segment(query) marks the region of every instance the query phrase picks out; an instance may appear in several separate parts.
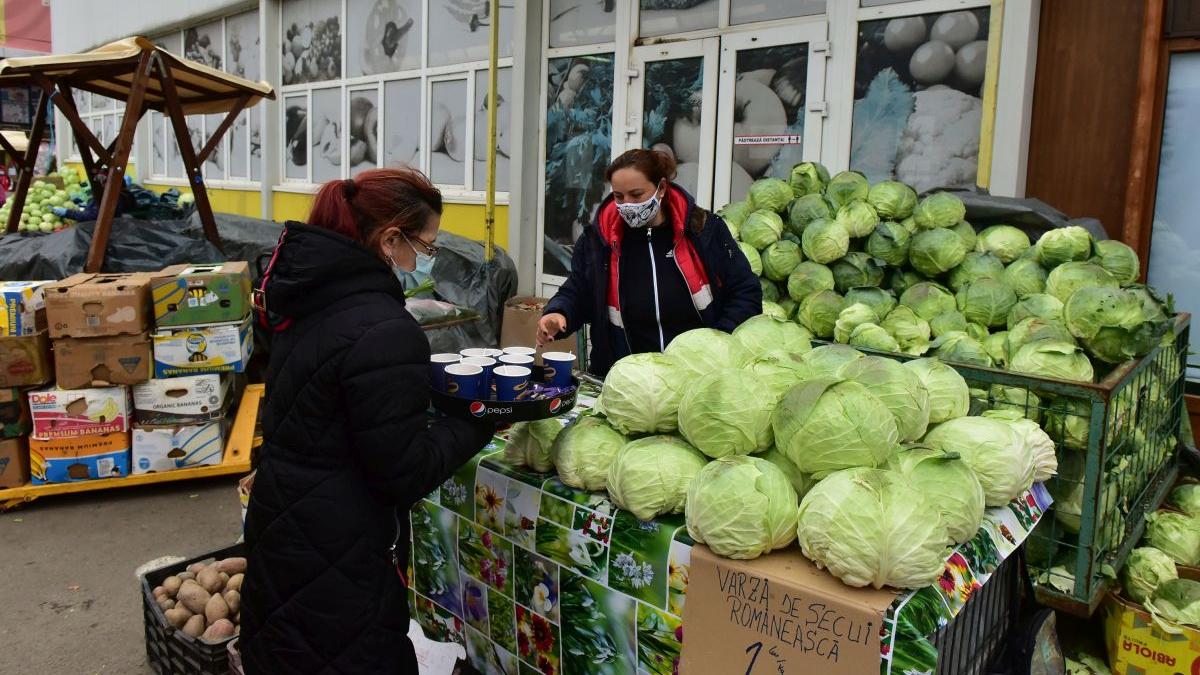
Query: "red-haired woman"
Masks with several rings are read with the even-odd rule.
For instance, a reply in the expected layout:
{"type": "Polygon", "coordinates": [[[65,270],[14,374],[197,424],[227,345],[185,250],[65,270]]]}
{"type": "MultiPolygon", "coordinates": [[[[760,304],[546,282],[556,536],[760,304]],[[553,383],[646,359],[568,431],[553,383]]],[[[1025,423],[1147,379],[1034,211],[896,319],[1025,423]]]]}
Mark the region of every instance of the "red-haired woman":
{"type": "Polygon", "coordinates": [[[245,527],[248,562],[241,613],[241,653],[247,673],[417,673],[417,663],[407,634],[409,622],[405,579],[409,542],[409,509],[485,446],[495,427],[445,418],[431,424],[428,417],[430,348],[421,328],[405,308],[404,277],[431,264],[442,210],[441,194],[420,172],[407,169],[378,169],[360,173],[355,179],[328,183],[319,191],[307,225],[289,221],[263,281],[265,308],[278,319],[271,350],[262,448],[245,527]]]}
{"type": "Polygon", "coordinates": [[[538,340],[541,344],[592,323],[589,370],[602,377],[616,360],[630,353],[663,351],[678,334],[697,328],[708,327],[730,332],[747,319],[762,312],[762,288],[722,219],[695,204],[694,198],[675,183],[676,164],[668,154],[636,148],[621,155],[608,168],[605,175],[613,191],[600,205],[594,223],[583,232],[573,249],[571,274],[547,306],[538,328],[538,340]]]}

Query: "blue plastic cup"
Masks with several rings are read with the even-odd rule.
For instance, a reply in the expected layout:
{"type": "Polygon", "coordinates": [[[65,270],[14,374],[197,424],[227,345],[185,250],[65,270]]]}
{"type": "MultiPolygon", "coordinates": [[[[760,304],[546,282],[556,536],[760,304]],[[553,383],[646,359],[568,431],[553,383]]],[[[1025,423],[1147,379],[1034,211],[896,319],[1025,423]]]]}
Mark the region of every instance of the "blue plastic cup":
{"type": "Polygon", "coordinates": [[[480,388],[481,386],[481,392],[480,396],[487,398],[490,394],[493,388],[493,371],[498,362],[493,358],[487,357],[469,357],[463,359],[461,363],[479,366],[482,370],[480,388]]]}
{"type": "Polygon", "coordinates": [[[572,371],[576,358],[574,354],[562,352],[549,352],[541,354],[545,370],[546,383],[553,387],[568,387],[572,385],[572,371]]]}
{"type": "Polygon", "coordinates": [[[514,346],[512,347],[507,347],[502,350],[505,355],[516,355],[533,357],[537,354],[535,348],[520,346],[514,346]]]}
{"type": "Polygon", "coordinates": [[[495,368],[493,373],[496,385],[496,397],[498,401],[514,401],[529,388],[532,370],[528,367],[513,365],[503,365],[495,368]]]}
{"type": "Polygon", "coordinates": [[[483,369],[477,365],[462,363],[456,363],[446,367],[445,372],[448,383],[446,393],[459,398],[476,399],[481,399],[483,373],[483,369]]]}
{"type": "Polygon", "coordinates": [[[430,367],[431,387],[435,390],[441,392],[446,392],[448,383],[445,371],[446,367],[453,364],[461,362],[461,355],[450,353],[431,354],[430,361],[430,367]]]}
{"type": "Polygon", "coordinates": [[[505,354],[497,358],[501,365],[506,365],[521,366],[531,368],[535,361],[534,357],[530,355],[512,354],[505,354]]]}

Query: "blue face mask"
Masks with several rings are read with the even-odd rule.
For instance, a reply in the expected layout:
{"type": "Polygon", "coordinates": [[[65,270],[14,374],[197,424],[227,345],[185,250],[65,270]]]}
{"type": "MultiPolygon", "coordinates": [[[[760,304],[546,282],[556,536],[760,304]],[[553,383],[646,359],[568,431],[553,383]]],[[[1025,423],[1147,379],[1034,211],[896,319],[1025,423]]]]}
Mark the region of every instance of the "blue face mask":
{"type": "Polygon", "coordinates": [[[434,256],[418,251],[406,237],[406,241],[413,250],[415,255],[415,265],[413,271],[408,271],[393,263],[393,272],[406,290],[411,290],[418,287],[427,280],[432,278],[432,273],[434,266],[434,256]]]}

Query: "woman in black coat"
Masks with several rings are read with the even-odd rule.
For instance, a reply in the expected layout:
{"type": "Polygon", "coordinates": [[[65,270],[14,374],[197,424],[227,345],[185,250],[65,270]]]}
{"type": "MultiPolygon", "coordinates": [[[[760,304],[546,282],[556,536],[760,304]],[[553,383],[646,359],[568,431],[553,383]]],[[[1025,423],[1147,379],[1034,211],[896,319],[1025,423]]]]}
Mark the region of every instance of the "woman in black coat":
{"type": "Polygon", "coordinates": [[[243,590],[240,645],[246,673],[417,673],[417,665],[410,641],[406,583],[402,575],[409,553],[409,509],[485,446],[495,429],[491,425],[428,417],[430,348],[421,328],[405,308],[405,286],[415,273],[427,273],[432,265],[442,205],[440,194],[419,171],[381,168],[325,185],[316,198],[309,224],[288,222],[265,278],[263,304],[276,320],[264,417],[264,439],[246,522],[248,568],[243,590]]]}
{"type": "Polygon", "coordinates": [[[603,377],[615,361],[631,353],[663,351],[679,333],[704,327],[730,332],[745,320],[762,312],[762,288],[722,219],[695,204],[693,197],[673,182],[677,169],[671,156],[653,150],[635,149],[622,154],[607,168],[606,177],[613,191],[600,205],[594,221],[579,238],[573,250],[571,274],[547,306],[538,328],[538,341],[542,344],[591,324],[589,371],[603,377]]]}

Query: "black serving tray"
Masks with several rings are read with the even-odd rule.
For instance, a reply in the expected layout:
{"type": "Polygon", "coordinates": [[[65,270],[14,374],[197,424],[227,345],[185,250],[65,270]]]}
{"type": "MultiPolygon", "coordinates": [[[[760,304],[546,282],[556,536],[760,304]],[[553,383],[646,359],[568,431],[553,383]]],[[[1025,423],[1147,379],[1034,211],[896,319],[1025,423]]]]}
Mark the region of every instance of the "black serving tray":
{"type": "MultiPolygon", "coordinates": [[[[572,377],[572,388],[562,395],[554,398],[523,401],[502,401],[456,397],[436,390],[431,391],[431,403],[435,409],[450,417],[504,423],[532,421],[560,416],[572,410],[576,404],[579,382],[577,378],[572,377]]],[[[532,372],[532,379],[539,381],[544,378],[544,367],[535,365],[530,367],[532,372]]]]}

